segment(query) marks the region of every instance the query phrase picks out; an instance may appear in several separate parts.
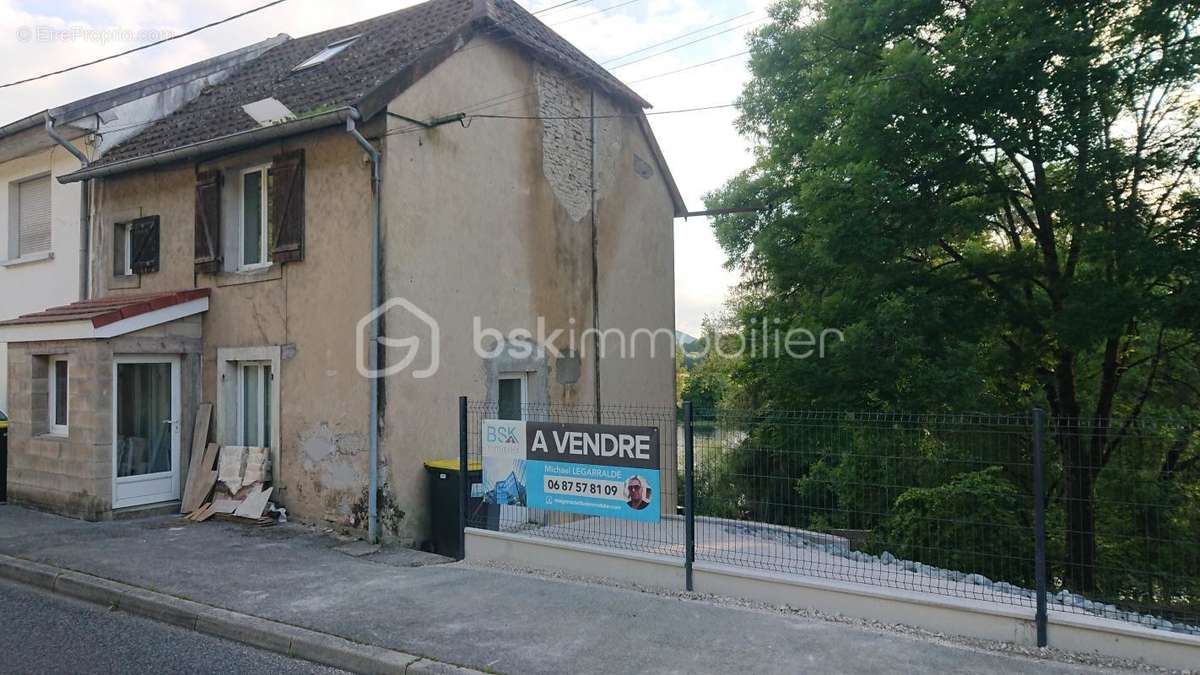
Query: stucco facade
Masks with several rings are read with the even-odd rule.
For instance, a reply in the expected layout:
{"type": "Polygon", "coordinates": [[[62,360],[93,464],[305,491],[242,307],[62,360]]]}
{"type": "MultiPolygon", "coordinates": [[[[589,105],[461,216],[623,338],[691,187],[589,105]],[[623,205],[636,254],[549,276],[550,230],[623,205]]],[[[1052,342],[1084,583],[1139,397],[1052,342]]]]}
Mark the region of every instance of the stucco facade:
{"type": "MultiPolygon", "coordinates": [[[[365,485],[366,457],[368,384],[355,370],[356,322],[370,310],[370,172],[361,150],[345,132],[329,131],[300,137],[199,163],[99,180],[99,203],[94,234],[99,254],[93,272],[100,295],[130,295],[193,288],[211,288],[210,310],[202,318],[203,350],[202,400],[216,403],[220,397],[218,353],[229,349],[278,348],[280,365],[277,375],[280,445],[275,466],[276,496],[298,516],[315,521],[337,521],[349,514],[365,485]],[[305,209],[307,221],[305,258],[302,262],[278,264],[261,271],[197,274],[193,260],[196,171],[257,165],[287,151],[304,148],[306,161],[305,209]],[[160,271],[133,277],[115,276],[112,255],[113,223],[149,213],[160,217],[160,271]]],[[[235,444],[228,420],[215,419],[216,442],[235,444]]]]}
{"type": "MultiPolygon", "coordinates": [[[[649,138],[631,111],[587,87],[507,43],[477,37],[413,83],[387,107],[397,115],[426,120],[489,97],[530,90],[503,111],[527,116],[566,117],[569,111],[619,116],[597,121],[594,144],[591,120],[479,120],[414,131],[411,122],[381,114],[359,128],[382,155],[383,298],[404,298],[438,322],[436,350],[429,327],[413,314],[397,309],[383,316],[383,335],[425,339],[411,369],[383,380],[380,448],[382,513],[407,515],[385,535],[420,542],[428,537],[425,459],[453,457],[457,451],[456,398],[493,399],[500,374],[526,373],[533,403],[594,404],[598,369],[590,345],[572,344],[569,331],[582,336],[598,315],[601,329],[673,329],[672,217],[675,207],[649,138]],[[568,331],[550,346],[527,358],[484,358],[475,350],[474,320],[507,334],[514,329],[568,331]],[[427,369],[436,351],[437,369],[418,379],[412,372],[427,369]]],[[[370,382],[358,372],[359,321],[371,311],[372,164],[350,135],[337,127],[288,137],[252,149],[93,179],[92,276],[96,297],[112,297],[200,288],[211,290],[209,309],[200,316],[195,398],[189,400],[189,420],[197,401],[216,402],[215,441],[233,444],[226,354],[255,354],[271,363],[276,388],[274,499],[299,520],[361,527],[367,501],[370,382]],[[196,264],[197,176],[218,170],[227,176],[301,149],[304,154],[304,259],[243,271],[199,272],[196,264]],[[145,216],[159,216],[158,271],[119,275],[113,245],[116,224],[145,216]]],[[[599,361],[601,402],[674,405],[673,338],[659,342],[655,359],[646,352],[607,355],[599,361]]],[[[673,503],[673,467],[664,467],[664,502],[673,503]]],[[[9,372],[22,379],[33,362],[24,356],[9,372]]],[[[98,518],[112,507],[94,486],[98,518]]],[[[387,352],[384,366],[405,355],[387,352]]],[[[21,436],[17,450],[37,445],[21,436]]]]}
{"type": "MultiPolygon", "coordinates": [[[[594,405],[596,369],[587,329],[593,328],[591,119],[473,119],[468,129],[456,124],[416,131],[404,120],[391,116],[385,146],[385,297],[403,297],[439,321],[439,369],[434,376],[417,380],[411,373],[429,363],[430,349],[420,353],[410,370],[385,380],[385,474],[415,533],[426,529],[426,482],[422,460],[456,456],[457,396],[495,401],[497,377],[509,373],[527,373],[531,403],[594,405]],[[475,316],[483,327],[501,331],[528,330],[537,342],[540,318],[547,337],[562,329],[554,344],[562,359],[538,343],[544,354],[522,359],[481,357],[476,350],[475,316]]],[[[600,329],[638,330],[674,328],[672,202],[664,177],[652,165],[654,156],[634,116],[596,120],[596,256],[600,329]]],[[[515,100],[480,112],[526,117],[590,117],[592,92],[580,82],[499,42],[485,38],[454,55],[392,102],[388,111],[411,118],[428,119],[499,97],[515,100]]],[[[610,340],[600,364],[601,403],[674,405],[674,340],[658,343],[655,359],[648,350],[620,358],[618,340],[610,340]]],[[[430,335],[421,321],[399,308],[386,315],[386,336],[430,335]]],[[[663,472],[664,503],[674,504],[673,465],[663,472]]],[[[628,113],[597,93],[596,115],[628,113]]],[[[674,430],[662,430],[661,438],[674,438],[674,430]]],[[[486,335],[479,346],[492,346],[486,335]]]]}

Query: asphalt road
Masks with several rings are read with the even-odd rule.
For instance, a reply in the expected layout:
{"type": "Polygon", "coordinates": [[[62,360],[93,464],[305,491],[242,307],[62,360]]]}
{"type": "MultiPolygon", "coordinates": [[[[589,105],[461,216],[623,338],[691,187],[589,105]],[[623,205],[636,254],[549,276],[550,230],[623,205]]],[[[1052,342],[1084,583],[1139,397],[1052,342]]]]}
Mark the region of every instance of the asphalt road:
{"type": "Polygon", "coordinates": [[[39,591],[0,580],[0,672],[26,675],[38,673],[188,673],[245,672],[260,675],[279,673],[312,673],[333,674],[342,672],[124,613],[39,591]]]}

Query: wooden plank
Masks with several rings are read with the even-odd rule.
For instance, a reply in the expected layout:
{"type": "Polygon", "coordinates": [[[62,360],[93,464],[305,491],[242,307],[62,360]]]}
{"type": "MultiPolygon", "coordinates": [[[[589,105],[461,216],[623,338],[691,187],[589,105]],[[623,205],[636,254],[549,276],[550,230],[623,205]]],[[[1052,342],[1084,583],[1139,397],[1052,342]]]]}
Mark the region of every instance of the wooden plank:
{"type": "Polygon", "coordinates": [[[205,509],[203,509],[199,516],[195,518],[195,522],[203,522],[211,517],[216,514],[213,504],[209,504],[205,509]]]}
{"type": "Polygon", "coordinates": [[[259,491],[253,493],[247,497],[239,508],[235,511],[234,515],[241,517],[255,519],[261,518],[274,488],[269,488],[263,491],[260,486],[259,491]]]}
{"type": "Polygon", "coordinates": [[[206,448],[211,422],[211,418],[213,406],[211,403],[201,403],[197,409],[195,420],[191,450],[192,461],[206,448]]]}
{"type": "Polygon", "coordinates": [[[211,503],[206,503],[198,509],[188,514],[184,519],[191,521],[198,521],[200,515],[207,511],[211,507],[211,503]]]}
{"type": "Polygon", "coordinates": [[[231,498],[219,497],[213,501],[212,508],[215,513],[224,514],[233,514],[241,504],[241,501],[231,498]]]}
{"type": "Polygon", "coordinates": [[[185,513],[193,511],[198,505],[197,501],[203,501],[203,496],[199,500],[195,500],[195,484],[198,474],[207,473],[203,464],[206,454],[205,445],[207,441],[211,419],[212,403],[202,403],[198,406],[195,418],[187,479],[181,503],[181,511],[185,513]]]}
{"type": "Polygon", "coordinates": [[[219,451],[219,446],[215,443],[210,443],[205,451],[197,469],[190,474],[185,488],[184,497],[181,507],[183,512],[190,512],[196,510],[205,501],[215,485],[217,472],[213,470],[219,451]]]}

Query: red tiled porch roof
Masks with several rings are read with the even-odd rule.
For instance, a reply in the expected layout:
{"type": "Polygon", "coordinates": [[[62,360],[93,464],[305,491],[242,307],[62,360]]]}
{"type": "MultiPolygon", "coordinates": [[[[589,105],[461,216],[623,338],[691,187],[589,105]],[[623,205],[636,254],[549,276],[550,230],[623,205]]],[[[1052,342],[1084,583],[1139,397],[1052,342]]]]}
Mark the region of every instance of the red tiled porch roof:
{"type": "Polygon", "coordinates": [[[0,326],[6,326],[68,322],[89,320],[95,329],[129,318],[210,296],[210,289],[205,288],[162,293],[118,296],[82,301],[29,314],[5,321],[0,321],[0,326]]]}

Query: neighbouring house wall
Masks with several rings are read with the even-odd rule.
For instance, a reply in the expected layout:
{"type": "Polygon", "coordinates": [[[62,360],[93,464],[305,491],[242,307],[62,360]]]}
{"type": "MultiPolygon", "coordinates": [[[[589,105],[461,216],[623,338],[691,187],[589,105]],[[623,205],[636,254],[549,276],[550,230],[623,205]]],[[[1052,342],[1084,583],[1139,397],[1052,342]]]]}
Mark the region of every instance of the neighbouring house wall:
{"type": "MultiPolygon", "coordinates": [[[[196,274],[194,264],[195,166],[189,164],[105,179],[100,189],[103,206],[97,218],[97,289],[101,295],[172,291],[196,287],[211,287],[210,310],[203,316],[203,387],[201,400],[217,403],[218,349],[279,346],[279,460],[275,475],[278,492],[272,497],[302,520],[345,522],[366,491],[369,384],[355,370],[355,323],[370,310],[369,270],[371,194],[369,165],[363,162],[363,152],[344,131],[332,129],[204,162],[200,168],[229,168],[267,162],[283,152],[304,148],[306,235],[304,260],[247,273],[196,274]],[[112,244],[113,224],[140,215],[160,215],[160,271],[130,278],[113,276],[112,244]]],[[[213,427],[219,433],[230,426],[218,418],[213,427]]],[[[218,435],[217,442],[231,441],[218,435]]]]}
{"type": "MultiPolygon", "coordinates": [[[[594,402],[592,347],[571,339],[592,326],[591,133],[589,120],[473,119],[468,129],[455,123],[423,131],[402,119],[390,118],[385,144],[386,298],[403,298],[437,320],[439,367],[429,378],[414,378],[412,373],[431,364],[430,329],[402,306],[388,312],[383,334],[393,338],[422,337],[421,352],[406,371],[384,380],[386,400],[383,479],[408,515],[403,534],[420,539],[428,536],[426,459],[457,456],[457,396],[466,395],[477,401],[495,398],[497,375],[517,370],[529,373],[529,400],[535,403],[590,404],[594,402]],[[546,338],[563,329],[553,344],[564,354],[560,360],[548,352],[528,358],[485,358],[476,352],[473,318],[478,316],[484,328],[529,330],[538,341],[538,319],[544,320],[546,338]]],[[[600,127],[597,147],[600,328],[673,328],[672,204],[660,175],[644,179],[635,174],[635,156],[652,162],[644,137],[631,118],[600,127]]],[[[459,111],[481,101],[500,97],[508,102],[480,112],[553,117],[587,115],[591,108],[590,93],[577,79],[536,63],[505,44],[482,37],[449,58],[389,104],[390,112],[421,120],[459,111]]],[[[655,362],[640,356],[620,365],[606,358],[600,368],[604,403],[674,404],[673,346],[655,362]]],[[[393,364],[405,356],[404,349],[391,349],[385,358],[393,364]]],[[[598,108],[611,109],[604,96],[597,95],[598,108]]]]}
{"type": "MultiPolygon", "coordinates": [[[[64,185],[51,178],[51,251],[54,257],[12,265],[0,264],[0,321],[6,319],[79,300],[80,186],[76,183],[64,185]]],[[[79,169],[79,162],[63,148],[55,146],[48,149],[0,163],[0,263],[18,257],[15,251],[9,251],[9,228],[16,225],[9,222],[10,184],[47,173],[55,177],[79,169]]],[[[6,378],[0,378],[0,410],[8,410],[7,392],[10,385],[6,378]]],[[[8,348],[0,342],[0,373],[5,372],[8,348]]],[[[21,134],[45,134],[40,127],[21,134]]]]}
{"type": "Polygon", "coordinates": [[[14,502],[35,505],[61,514],[88,520],[102,520],[112,517],[114,448],[113,417],[114,354],[161,354],[181,357],[180,390],[181,488],[186,476],[186,453],[199,393],[201,317],[190,317],[108,340],[79,340],[12,343],[7,372],[12,383],[8,463],[8,497],[14,502]],[[65,436],[48,435],[49,357],[64,357],[68,365],[68,430],[65,436]]]}

